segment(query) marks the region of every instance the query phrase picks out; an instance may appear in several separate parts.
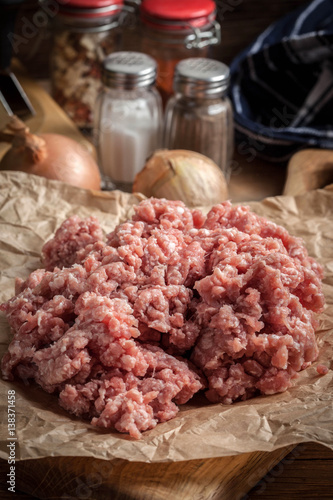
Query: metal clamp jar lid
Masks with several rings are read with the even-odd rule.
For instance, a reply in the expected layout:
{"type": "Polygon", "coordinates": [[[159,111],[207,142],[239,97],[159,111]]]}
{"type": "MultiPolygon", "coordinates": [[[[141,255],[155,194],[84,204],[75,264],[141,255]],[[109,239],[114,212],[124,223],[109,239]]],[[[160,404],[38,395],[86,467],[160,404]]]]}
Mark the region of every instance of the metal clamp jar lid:
{"type": "Polygon", "coordinates": [[[220,26],[216,19],[216,6],[213,0],[174,0],[144,0],[141,5],[141,22],[153,29],[163,31],[168,38],[168,43],[179,43],[172,36],[176,33],[183,33],[186,35],[182,41],[187,49],[196,48],[202,48],[206,46],[221,43],[220,26]]]}
{"type": "Polygon", "coordinates": [[[90,28],[94,32],[99,31],[107,31],[115,27],[119,26],[119,22],[118,15],[122,12],[124,5],[123,0],[57,0],[58,6],[59,6],[58,17],[62,23],[68,25],[77,32],[88,32],[90,28]],[[92,26],[89,28],[90,23],[92,26]]]}

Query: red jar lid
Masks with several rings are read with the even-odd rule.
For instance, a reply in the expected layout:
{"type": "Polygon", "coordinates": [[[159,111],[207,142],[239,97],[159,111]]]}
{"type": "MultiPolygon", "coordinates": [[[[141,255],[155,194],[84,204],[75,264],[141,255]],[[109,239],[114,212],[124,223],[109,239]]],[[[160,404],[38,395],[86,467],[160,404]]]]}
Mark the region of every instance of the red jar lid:
{"type": "Polygon", "coordinates": [[[56,0],[60,8],[60,12],[65,15],[83,17],[99,17],[113,15],[119,13],[123,5],[123,0],[56,0]]]}
{"type": "Polygon", "coordinates": [[[188,23],[196,27],[200,27],[209,24],[215,19],[216,13],[216,3],[212,0],[143,0],[140,7],[141,17],[143,21],[162,29],[167,29],[184,28],[188,27],[188,23]]]}

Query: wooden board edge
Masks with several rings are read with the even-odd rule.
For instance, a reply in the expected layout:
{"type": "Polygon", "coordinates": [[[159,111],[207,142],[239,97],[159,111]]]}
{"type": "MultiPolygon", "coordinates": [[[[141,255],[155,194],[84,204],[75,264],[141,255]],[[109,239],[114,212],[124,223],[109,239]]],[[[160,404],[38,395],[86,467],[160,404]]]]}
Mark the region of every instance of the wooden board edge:
{"type": "MultiPolygon", "coordinates": [[[[166,463],[138,463],[119,459],[107,461],[84,457],[53,457],[20,461],[15,464],[16,489],[40,499],[57,498],[87,498],[92,499],[111,498],[115,500],[166,500],[172,498],[179,500],[198,500],[203,498],[206,500],[222,498],[226,500],[239,500],[273,467],[292,451],[295,444],[272,452],[256,452],[227,457],[166,463]]],[[[5,478],[8,471],[8,463],[4,460],[0,460],[1,477],[5,478]]]]}

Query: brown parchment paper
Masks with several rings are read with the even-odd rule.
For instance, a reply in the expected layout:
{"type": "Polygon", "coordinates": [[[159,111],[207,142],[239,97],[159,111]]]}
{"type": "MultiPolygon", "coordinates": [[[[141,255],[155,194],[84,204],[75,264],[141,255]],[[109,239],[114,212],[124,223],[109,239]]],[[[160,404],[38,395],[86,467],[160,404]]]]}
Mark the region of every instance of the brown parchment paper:
{"type": "MultiPolygon", "coordinates": [[[[320,352],[319,361],[300,374],[293,388],[282,394],[257,398],[228,406],[207,403],[203,396],[198,396],[182,407],[177,417],[145,433],[139,442],[125,435],[98,429],[70,415],[59,407],[56,396],[45,393],[35,385],[25,385],[21,382],[10,383],[0,379],[0,409],[1,413],[0,458],[8,458],[8,441],[7,396],[9,388],[16,390],[16,460],[50,456],[83,456],[104,459],[120,458],[135,461],[150,462],[175,461],[224,456],[256,451],[272,451],[280,447],[303,442],[314,441],[333,448],[333,191],[328,189],[309,192],[301,197],[277,197],[250,204],[253,210],[286,227],[292,234],[303,237],[310,254],[323,264],[325,269],[324,290],[327,306],[320,318],[318,337],[320,352]],[[319,362],[331,368],[326,376],[318,376],[315,368],[319,362]]],[[[14,294],[14,280],[16,276],[25,277],[40,264],[39,258],[41,247],[65,218],[73,214],[84,216],[92,214],[98,217],[105,231],[110,231],[116,224],[130,216],[133,205],[140,201],[142,197],[118,192],[96,193],[19,172],[2,172],[0,176],[0,303],[14,294]]],[[[0,315],[0,356],[5,352],[10,336],[6,319],[0,315]]]]}

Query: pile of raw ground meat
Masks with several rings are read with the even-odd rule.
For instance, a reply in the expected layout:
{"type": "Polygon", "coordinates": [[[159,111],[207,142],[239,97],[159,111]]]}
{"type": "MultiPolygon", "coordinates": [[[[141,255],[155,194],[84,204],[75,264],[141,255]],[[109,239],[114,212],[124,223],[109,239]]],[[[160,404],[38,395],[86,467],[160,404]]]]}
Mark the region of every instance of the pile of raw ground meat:
{"type": "Polygon", "coordinates": [[[93,425],[115,429],[139,439],[142,432],[174,417],[179,409],[177,405],[185,403],[203,388],[209,401],[228,404],[262,394],[272,394],[286,390],[297,373],[311,364],[319,354],[315,337],[316,322],[315,315],[323,309],[324,299],[321,286],[322,269],[308,254],[300,239],[293,237],[283,228],[253,213],[245,206],[234,207],[228,202],[215,206],[205,217],[200,211],[188,209],[182,202],[148,198],[135,208],[135,215],[104,237],[98,222],[93,216],[83,220],[73,215],[61,225],[54,237],[43,246],[43,268],[33,272],[26,281],[17,278],[15,296],[1,306],[11,326],[13,338],[2,361],[4,379],[34,379],[46,392],[58,394],[60,405],[71,413],[91,421],[93,425]]]}

